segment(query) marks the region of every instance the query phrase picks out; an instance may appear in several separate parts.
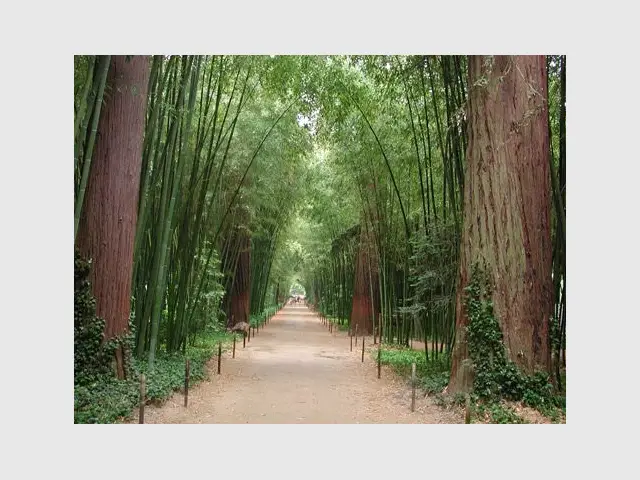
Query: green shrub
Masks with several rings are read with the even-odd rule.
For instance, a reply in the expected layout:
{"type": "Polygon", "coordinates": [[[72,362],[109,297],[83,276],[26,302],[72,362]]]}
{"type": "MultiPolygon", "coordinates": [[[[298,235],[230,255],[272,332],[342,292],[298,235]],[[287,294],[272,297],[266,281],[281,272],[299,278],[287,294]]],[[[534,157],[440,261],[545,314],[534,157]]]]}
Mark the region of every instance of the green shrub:
{"type": "Polygon", "coordinates": [[[488,413],[490,417],[491,423],[502,424],[518,424],[529,423],[521,417],[509,407],[497,402],[490,402],[486,404],[481,403],[476,405],[476,411],[479,416],[484,416],[485,413],[488,413]]]}
{"type": "MultiPolygon", "coordinates": [[[[181,354],[167,354],[161,351],[157,354],[153,371],[149,371],[146,359],[135,359],[131,356],[134,334],[132,321],[127,335],[103,342],[104,321],[95,316],[95,303],[88,280],[90,265],[76,253],[75,260],[74,297],[74,423],[114,423],[130,415],[139,403],[139,374],[146,373],[147,402],[159,402],[167,399],[175,391],[180,391],[184,387],[185,356],[181,354]],[[121,344],[125,353],[126,380],[117,379],[111,365],[115,350],[121,344]]],[[[217,352],[219,342],[230,343],[232,336],[220,328],[210,328],[195,339],[194,344],[187,347],[185,357],[190,359],[190,383],[194,384],[206,378],[206,364],[217,352]]]]}

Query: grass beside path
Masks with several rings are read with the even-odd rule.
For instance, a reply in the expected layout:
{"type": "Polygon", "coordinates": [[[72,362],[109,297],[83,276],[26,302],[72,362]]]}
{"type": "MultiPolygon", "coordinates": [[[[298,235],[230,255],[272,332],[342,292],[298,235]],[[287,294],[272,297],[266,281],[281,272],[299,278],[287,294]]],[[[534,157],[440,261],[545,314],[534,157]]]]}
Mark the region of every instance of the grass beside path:
{"type": "Polygon", "coordinates": [[[139,378],[141,373],[145,373],[147,393],[147,403],[160,403],[167,399],[176,391],[182,391],[184,387],[186,358],[190,359],[190,385],[194,385],[207,378],[206,363],[217,354],[218,342],[222,342],[223,352],[229,351],[234,335],[224,332],[214,332],[198,337],[192,346],[187,346],[185,354],[168,354],[159,352],[156,357],[153,371],[149,371],[146,360],[133,359],[133,377],[126,380],[119,380],[111,376],[97,376],[91,384],[74,387],[74,423],[117,423],[132,415],[139,404],[139,378]]]}

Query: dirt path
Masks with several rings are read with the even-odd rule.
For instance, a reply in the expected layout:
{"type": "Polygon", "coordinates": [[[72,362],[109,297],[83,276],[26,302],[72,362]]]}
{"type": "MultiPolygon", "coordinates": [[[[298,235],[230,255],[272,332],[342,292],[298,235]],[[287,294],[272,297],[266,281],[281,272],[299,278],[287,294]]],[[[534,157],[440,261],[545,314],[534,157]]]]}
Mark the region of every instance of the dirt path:
{"type": "MultiPolygon", "coordinates": [[[[222,375],[216,375],[216,360],[210,363],[210,379],[190,389],[188,409],[183,406],[183,393],[176,394],[160,407],[146,407],[145,412],[145,423],[312,423],[462,423],[463,419],[459,414],[439,408],[430,399],[418,394],[416,400],[416,412],[410,412],[411,389],[390,370],[383,367],[382,378],[378,381],[376,365],[369,353],[365,352],[365,362],[361,362],[362,339],[358,337],[359,345],[350,352],[349,339],[345,332],[330,334],[315,314],[303,306],[287,306],[275,316],[267,326],[243,348],[241,342],[237,348],[235,360],[230,353],[222,356],[222,375]]],[[[372,337],[365,341],[366,350],[373,348],[372,337]]]]}

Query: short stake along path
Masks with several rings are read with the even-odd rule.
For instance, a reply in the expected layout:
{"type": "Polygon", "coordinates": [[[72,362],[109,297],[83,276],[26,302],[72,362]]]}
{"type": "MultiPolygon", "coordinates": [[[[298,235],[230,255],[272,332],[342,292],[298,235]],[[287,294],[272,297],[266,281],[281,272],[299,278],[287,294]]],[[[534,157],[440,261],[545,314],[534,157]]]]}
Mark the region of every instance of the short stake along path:
{"type": "Polygon", "coordinates": [[[213,357],[209,364],[209,379],[189,389],[188,409],[184,405],[184,393],[176,393],[162,406],[147,406],[144,415],[144,423],[245,423],[280,424],[303,423],[315,424],[348,423],[463,423],[464,419],[458,414],[438,408],[430,398],[420,395],[416,398],[415,411],[411,412],[412,396],[411,385],[384,366],[382,376],[378,380],[376,358],[377,350],[372,337],[362,337],[368,355],[362,356],[360,349],[350,349],[348,334],[327,325],[318,315],[304,306],[290,305],[278,312],[256,338],[246,344],[246,348],[236,351],[234,360],[226,353],[221,375],[217,374],[217,358],[213,357]]]}

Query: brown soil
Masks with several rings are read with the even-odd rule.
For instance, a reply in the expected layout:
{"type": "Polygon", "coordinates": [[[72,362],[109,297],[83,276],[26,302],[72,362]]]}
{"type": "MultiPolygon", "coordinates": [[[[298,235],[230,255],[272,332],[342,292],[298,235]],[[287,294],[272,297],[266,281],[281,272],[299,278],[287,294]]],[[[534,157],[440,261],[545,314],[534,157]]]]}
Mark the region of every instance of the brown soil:
{"type": "Polygon", "coordinates": [[[463,423],[463,416],[460,410],[446,410],[434,404],[431,398],[416,393],[416,412],[410,412],[411,391],[407,383],[383,365],[381,379],[377,379],[377,367],[368,350],[374,348],[372,336],[365,339],[365,361],[361,362],[362,337],[358,337],[359,344],[350,353],[350,342],[346,332],[329,333],[316,315],[304,306],[291,305],[284,308],[243,349],[241,342],[236,350],[236,358],[232,360],[230,351],[222,356],[222,375],[216,375],[216,358],[211,361],[209,367],[210,379],[190,389],[188,409],[183,406],[184,398],[183,393],[176,393],[161,407],[148,406],[145,410],[145,423],[163,424],[170,423],[259,423],[265,424],[396,423],[463,423]]]}

